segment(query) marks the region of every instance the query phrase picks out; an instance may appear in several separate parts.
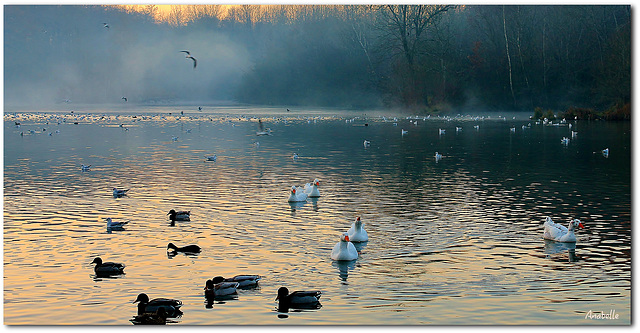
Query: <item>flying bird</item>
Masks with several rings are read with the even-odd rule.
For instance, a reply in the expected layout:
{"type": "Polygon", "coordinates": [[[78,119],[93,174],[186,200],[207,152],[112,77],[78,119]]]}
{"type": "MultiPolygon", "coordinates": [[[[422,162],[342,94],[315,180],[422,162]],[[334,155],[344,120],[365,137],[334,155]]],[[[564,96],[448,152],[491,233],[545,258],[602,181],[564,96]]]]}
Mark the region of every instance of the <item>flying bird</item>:
{"type": "Polygon", "coordinates": [[[193,68],[195,69],[197,65],[197,60],[193,57],[191,55],[189,51],[184,50],[179,52],[183,52],[186,53],[186,58],[189,58],[193,60],[193,68]]]}
{"type": "Polygon", "coordinates": [[[129,100],[125,97],[122,97],[122,99],[126,102],[129,100]]]}
{"type": "Polygon", "coordinates": [[[105,28],[109,29],[110,28],[108,24],[109,23],[103,23],[104,27],[105,28]]]}

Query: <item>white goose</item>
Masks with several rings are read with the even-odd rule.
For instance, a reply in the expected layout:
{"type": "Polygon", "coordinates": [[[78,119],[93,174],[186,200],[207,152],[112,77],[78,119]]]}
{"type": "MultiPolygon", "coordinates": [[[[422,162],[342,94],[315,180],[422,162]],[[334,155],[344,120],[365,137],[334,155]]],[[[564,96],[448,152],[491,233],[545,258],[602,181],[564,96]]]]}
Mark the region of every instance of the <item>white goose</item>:
{"type": "Polygon", "coordinates": [[[306,183],[304,187],[304,191],[308,196],[310,198],[316,198],[321,196],[318,189],[319,184],[319,180],[318,179],[314,179],[313,183],[306,183]]]}
{"type": "Polygon", "coordinates": [[[352,225],[350,229],[348,230],[347,234],[349,238],[350,242],[367,242],[368,240],[368,235],[366,231],[363,227],[364,223],[362,222],[361,221],[360,217],[358,216],[355,221],[352,225]]]}
{"type": "Polygon", "coordinates": [[[354,245],[350,241],[350,239],[347,233],[345,233],[340,237],[340,241],[336,244],[332,250],[331,255],[331,259],[339,261],[349,261],[354,260],[358,258],[358,254],[356,249],[354,245]]]}
{"type": "Polygon", "coordinates": [[[576,237],[574,231],[575,227],[585,228],[579,219],[574,219],[570,222],[568,228],[554,222],[552,220],[550,217],[546,217],[546,220],[544,224],[544,232],[543,239],[553,240],[559,242],[576,242],[576,237]]]}
{"type": "Polygon", "coordinates": [[[293,186],[291,188],[291,193],[288,199],[288,202],[297,202],[306,201],[308,195],[304,191],[301,187],[295,188],[297,187],[293,186]]]}

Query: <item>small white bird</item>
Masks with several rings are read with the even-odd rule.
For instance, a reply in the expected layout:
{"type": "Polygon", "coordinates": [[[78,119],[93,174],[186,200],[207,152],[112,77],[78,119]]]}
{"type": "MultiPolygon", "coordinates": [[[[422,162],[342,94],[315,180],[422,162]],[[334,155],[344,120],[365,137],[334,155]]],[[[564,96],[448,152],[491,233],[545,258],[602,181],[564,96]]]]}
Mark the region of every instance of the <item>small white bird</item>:
{"type": "Polygon", "coordinates": [[[81,170],[84,172],[92,171],[90,169],[91,165],[86,165],[82,164],[81,166],[81,170]]]}
{"type": "Polygon", "coordinates": [[[435,158],[436,162],[442,159],[442,155],[437,152],[435,154],[435,158]]]}
{"type": "Polygon", "coordinates": [[[462,127],[456,127],[456,132],[458,132],[462,130],[462,127]]]}
{"type": "Polygon", "coordinates": [[[211,156],[205,156],[208,162],[209,161],[214,161],[214,163],[217,159],[217,155],[215,154],[211,156]]]}
{"type": "Polygon", "coordinates": [[[445,129],[439,129],[439,135],[441,135],[445,134],[445,129]]]}
{"type": "Polygon", "coordinates": [[[510,132],[513,133],[517,132],[516,131],[516,129],[517,128],[514,127],[510,128],[510,132]]]}
{"type": "Polygon", "coordinates": [[[474,125],[474,128],[477,130],[479,130],[480,125],[479,127],[479,125],[474,125]]]}
{"type": "Polygon", "coordinates": [[[113,196],[116,198],[125,196],[129,189],[120,190],[114,187],[113,190],[113,196]]]}
{"type": "Polygon", "coordinates": [[[331,259],[338,261],[349,261],[354,260],[358,258],[358,253],[354,245],[350,241],[350,239],[347,233],[341,234],[340,241],[333,247],[331,254],[331,259]]]}
{"type": "Polygon", "coordinates": [[[104,28],[110,29],[108,28],[110,28],[108,24],[109,23],[103,23],[104,28]]]}
{"type": "Polygon", "coordinates": [[[602,150],[602,153],[604,157],[608,158],[609,154],[609,148],[605,148],[607,149],[602,150]]]}
{"type": "Polygon", "coordinates": [[[566,137],[564,137],[561,139],[561,143],[566,146],[569,145],[570,141],[570,139],[566,137]]]}
{"type": "Polygon", "coordinates": [[[292,160],[297,160],[299,157],[300,156],[296,153],[294,153],[292,157],[294,159],[292,160]]]}
{"type": "Polygon", "coordinates": [[[371,144],[371,142],[365,139],[363,144],[365,148],[366,147],[369,147],[371,144]]]}
{"type": "Polygon", "coordinates": [[[172,141],[177,141],[179,137],[177,136],[172,136],[172,141]]]}
{"type": "Polygon", "coordinates": [[[402,129],[401,131],[401,135],[405,136],[403,135],[408,134],[408,130],[406,130],[402,129]]]}
{"type": "Polygon", "coordinates": [[[128,221],[120,222],[114,222],[110,217],[105,219],[107,223],[107,228],[114,229],[121,228],[125,225],[129,223],[128,221]]]}

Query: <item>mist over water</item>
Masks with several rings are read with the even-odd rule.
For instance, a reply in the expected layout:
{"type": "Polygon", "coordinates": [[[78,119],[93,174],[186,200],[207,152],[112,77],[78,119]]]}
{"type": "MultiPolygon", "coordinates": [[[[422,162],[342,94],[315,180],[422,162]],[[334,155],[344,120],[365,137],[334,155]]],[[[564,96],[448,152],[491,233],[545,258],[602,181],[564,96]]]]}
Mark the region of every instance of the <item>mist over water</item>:
{"type": "Polygon", "coordinates": [[[570,132],[567,126],[528,125],[527,117],[479,119],[467,116],[449,120],[397,117],[379,111],[356,113],[339,110],[292,110],[268,108],[205,108],[201,113],[193,106],[176,107],[137,107],[127,110],[89,107],[77,112],[6,113],[4,124],[4,324],[128,325],[137,308],[132,302],[139,293],[182,300],[184,315],[176,320],[181,325],[311,325],[458,325],[496,324],[569,325],[630,325],[631,251],[630,123],[573,121],[578,136],[566,147],[559,140],[570,132]],[[203,295],[204,282],[216,275],[231,276],[238,274],[263,274],[259,288],[239,291],[236,299],[220,301],[207,308],[203,295]],[[361,255],[355,262],[337,263],[330,259],[331,249],[357,216],[361,216],[371,240],[358,246],[361,255]],[[274,298],[280,285],[293,290],[322,290],[321,309],[277,313],[274,298]],[[575,246],[542,240],[543,224],[546,215],[565,225],[572,218],[581,218],[586,228],[578,231],[575,246]],[[297,206],[287,203],[290,186],[309,182],[319,178],[321,197],[297,206]],[[125,274],[116,278],[96,278],[91,262],[95,256],[126,264],[125,274]],[[166,243],[197,244],[204,249],[199,255],[166,256],[166,243]],[[171,225],[166,214],[170,209],[191,210],[191,221],[171,225]],[[588,311],[618,312],[619,320],[585,320],[588,311]],[[130,221],[123,231],[107,231],[105,217],[130,221]],[[271,136],[256,136],[259,120],[273,132],[271,136]],[[112,187],[131,189],[125,198],[113,198],[112,187]],[[91,164],[91,172],[81,172],[80,164],[91,164]],[[204,160],[213,153],[219,157],[215,163],[204,160]],[[606,158],[599,152],[609,146],[611,153],[606,158]],[[444,156],[436,162],[436,151],[444,156]]]}

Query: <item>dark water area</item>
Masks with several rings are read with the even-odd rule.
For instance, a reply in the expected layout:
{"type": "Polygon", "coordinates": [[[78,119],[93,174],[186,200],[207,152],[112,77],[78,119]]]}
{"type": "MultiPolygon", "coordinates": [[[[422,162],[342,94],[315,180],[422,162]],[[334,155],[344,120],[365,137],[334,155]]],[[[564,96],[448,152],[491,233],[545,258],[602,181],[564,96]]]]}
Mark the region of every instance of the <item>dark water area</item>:
{"type": "Polygon", "coordinates": [[[574,121],[560,124],[537,124],[521,114],[506,116],[410,117],[374,112],[312,110],[295,112],[234,107],[181,114],[178,107],[140,108],[135,110],[67,112],[6,112],[4,118],[4,312],[5,325],[129,325],[137,307],[131,303],[139,293],[182,300],[184,316],[174,319],[178,325],[627,325],[631,320],[631,123],[574,121]],[[264,276],[258,288],[238,291],[238,296],[206,307],[203,291],[205,281],[217,275],[230,276],[253,273],[264,276]],[[359,259],[345,263],[331,261],[330,252],[357,216],[361,216],[370,241],[358,245],[359,259]],[[321,290],[321,309],[279,313],[274,300],[281,285],[293,290],[321,290]],[[578,231],[575,245],[543,240],[543,225],[546,215],[565,226],[576,217],[586,226],[578,231]],[[298,205],[286,202],[292,185],[301,186],[318,178],[322,197],[298,205]],[[114,278],[96,277],[91,262],[95,256],[126,264],[125,274],[114,278]],[[166,256],[168,242],[180,245],[197,244],[204,250],[198,255],[166,256]],[[171,209],[192,211],[191,221],[171,225],[166,213],[171,209]],[[106,217],[130,222],[123,230],[106,230],[106,217]],[[619,317],[614,320],[592,320],[587,314],[614,311],[619,317]],[[130,188],[127,196],[114,199],[111,188],[130,188]],[[272,135],[257,136],[260,121],[272,135]],[[91,165],[91,171],[81,172],[81,164],[91,165]],[[217,161],[205,161],[215,153],[217,161]]]}

